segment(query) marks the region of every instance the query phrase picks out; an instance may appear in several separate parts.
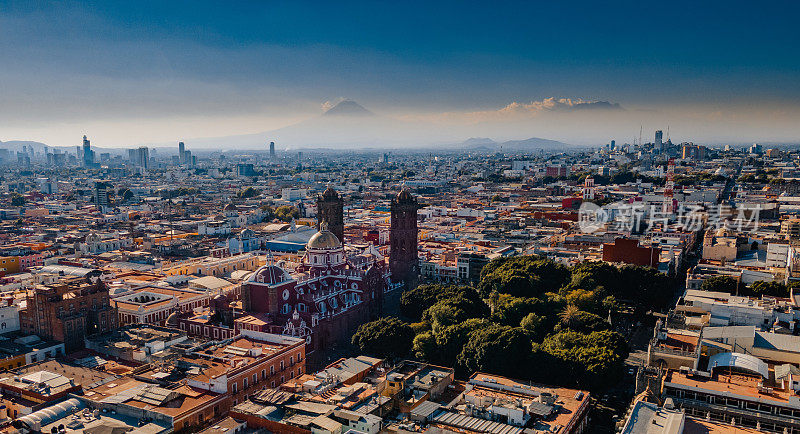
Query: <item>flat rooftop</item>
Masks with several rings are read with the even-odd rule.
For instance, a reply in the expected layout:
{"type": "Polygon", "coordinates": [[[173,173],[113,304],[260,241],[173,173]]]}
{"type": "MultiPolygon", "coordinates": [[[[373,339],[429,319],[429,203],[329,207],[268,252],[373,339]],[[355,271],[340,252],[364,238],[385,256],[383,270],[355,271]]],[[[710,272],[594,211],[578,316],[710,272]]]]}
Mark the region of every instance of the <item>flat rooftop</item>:
{"type": "Polygon", "coordinates": [[[670,370],[665,378],[664,382],[680,386],[706,390],[717,395],[731,394],[780,406],[790,406],[800,409],[800,401],[791,390],[784,390],[773,387],[769,394],[760,392],[758,386],[763,380],[757,376],[725,372],[720,369],[708,379],[670,370]],[[794,404],[790,403],[790,398],[794,398],[794,404]]]}

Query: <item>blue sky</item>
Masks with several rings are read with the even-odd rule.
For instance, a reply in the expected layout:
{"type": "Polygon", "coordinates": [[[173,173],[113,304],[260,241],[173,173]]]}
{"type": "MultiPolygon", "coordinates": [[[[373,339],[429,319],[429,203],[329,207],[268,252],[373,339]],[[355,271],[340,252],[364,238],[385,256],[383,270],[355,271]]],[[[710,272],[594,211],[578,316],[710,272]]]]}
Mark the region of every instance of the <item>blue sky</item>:
{"type": "MultiPolygon", "coordinates": [[[[164,2],[0,2],[0,88],[6,101],[0,109],[0,140],[27,138],[67,144],[82,131],[94,131],[101,141],[118,144],[166,140],[173,136],[195,137],[266,131],[319,114],[322,102],[350,97],[376,112],[401,117],[498,110],[513,102],[528,103],[552,97],[617,102],[631,112],[692,113],[703,119],[752,117],[770,120],[761,126],[753,122],[740,135],[757,140],[759,127],[770,132],[769,138],[791,138],[797,131],[788,123],[797,112],[800,95],[800,52],[796,21],[800,11],[798,2],[639,2],[266,2],[164,2]],[[786,114],[786,125],[777,124],[772,109],[786,114]]],[[[707,140],[730,138],[707,127],[697,133],[707,140]]],[[[719,130],[728,134],[732,122],[719,124],[719,130]]]]}

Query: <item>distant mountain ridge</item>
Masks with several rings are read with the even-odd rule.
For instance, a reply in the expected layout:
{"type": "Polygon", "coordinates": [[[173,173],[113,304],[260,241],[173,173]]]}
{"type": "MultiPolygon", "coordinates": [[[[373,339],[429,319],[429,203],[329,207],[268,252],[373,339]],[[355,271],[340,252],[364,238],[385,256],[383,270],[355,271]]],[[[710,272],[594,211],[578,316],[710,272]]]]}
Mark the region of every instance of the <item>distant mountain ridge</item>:
{"type": "MultiPolygon", "coordinates": [[[[573,146],[563,142],[535,137],[499,142],[487,137],[472,137],[462,141],[462,133],[469,134],[458,127],[446,128],[433,122],[403,120],[376,114],[352,100],[343,100],[319,115],[291,125],[265,132],[217,137],[182,138],[189,148],[200,151],[239,150],[266,150],[269,142],[274,140],[279,150],[298,149],[392,149],[401,147],[409,149],[432,148],[458,148],[472,150],[482,149],[510,151],[521,151],[563,148],[573,146]]],[[[15,141],[4,143],[0,145],[14,144],[13,150],[21,150],[23,144],[31,144],[39,153],[44,143],[15,141]]],[[[177,148],[177,139],[173,142],[145,143],[152,148],[177,148]]],[[[114,153],[124,153],[124,148],[93,146],[96,150],[107,149],[114,153]]]]}
{"type": "Polygon", "coordinates": [[[360,117],[367,116],[375,116],[375,114],[354,101],[350,100],[343,100],[323,113],[323,116],[356,116],[360,117]]]}
{"type": "Polygon", "coordinates": [[[494,149],[508,151],[527,151],[533,149],[551,149],[567,147],[572,147],[573,145],[554,140],[535,137],[518,140],[510,140],[502,142],[498,142],[489,138],[470,138],[454,146],[461,146],[468,149],[494,149]]]}

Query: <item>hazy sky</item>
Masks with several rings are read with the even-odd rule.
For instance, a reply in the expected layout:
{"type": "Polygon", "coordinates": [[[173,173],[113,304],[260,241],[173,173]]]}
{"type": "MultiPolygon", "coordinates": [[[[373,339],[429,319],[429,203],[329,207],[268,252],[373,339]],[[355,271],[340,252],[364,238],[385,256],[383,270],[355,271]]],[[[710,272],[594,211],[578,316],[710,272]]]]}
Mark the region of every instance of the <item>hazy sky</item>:
{"type": "Polygon", "coordinates": [[[267,131],[319,115],[325,102],[347,97],[384,116],[464,127],[465,137],[483,132],[512,136],[524,134],[584,143],[630,138],[641,123],[647,132],[670,124],[675,137],[700,141],[800,140],[800,41],[797,30],[799,2],[641,2],[554,1],[496,2],[195,1],[45,2],[0,0],[0,140],[29,139],[56,145],[76,145],[84,132],[102,147],[267,131]],[[611,123],[590,119],[585,110],[560,110],[554,102],[605,101],[622,106],[611,123]],[[543,120],[541,112],[561,113],[543,120]]]}

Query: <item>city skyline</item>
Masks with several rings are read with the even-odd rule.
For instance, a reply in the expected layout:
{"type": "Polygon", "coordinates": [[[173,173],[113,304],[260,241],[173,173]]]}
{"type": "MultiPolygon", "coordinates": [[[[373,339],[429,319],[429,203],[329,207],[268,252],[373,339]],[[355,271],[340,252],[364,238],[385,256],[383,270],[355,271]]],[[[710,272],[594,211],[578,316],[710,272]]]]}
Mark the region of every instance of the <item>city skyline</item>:
{"type": "MultiPolygon", "coordinates": [[[[6,1],[0,21],[0,56],[5,100],[0,140],[34,140],[57,146],[74,145],[86,133],[101,147],[128,147],[269,132],[315,118],[342,99],[354,100],[381,117],[428,135],[435,131],[441,136],[424,143],[418,136],[398,137],[398,143],[410,145],[458,141],[477,136],[502,140],[539,137],[593,146],[612,138],[628,140],[643,126],[647,130],[671,128],[680,137],[711,143],[762,141],[797,143],[800,89],[791,22],[798,5],[782,1],[749,9],[745,4],[720,3],[655,5],[575,3],[572,11],[561,5],[519,3],[491,9],[460,3],[373,5],[355,2],[340,4],[262,4],[170,3],[37,5],[6,1]]],[[[318,143],[318,138],[277,139],[279,147],[318,143]]]]}

